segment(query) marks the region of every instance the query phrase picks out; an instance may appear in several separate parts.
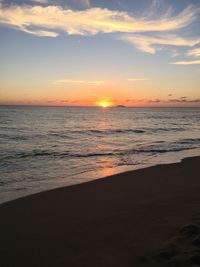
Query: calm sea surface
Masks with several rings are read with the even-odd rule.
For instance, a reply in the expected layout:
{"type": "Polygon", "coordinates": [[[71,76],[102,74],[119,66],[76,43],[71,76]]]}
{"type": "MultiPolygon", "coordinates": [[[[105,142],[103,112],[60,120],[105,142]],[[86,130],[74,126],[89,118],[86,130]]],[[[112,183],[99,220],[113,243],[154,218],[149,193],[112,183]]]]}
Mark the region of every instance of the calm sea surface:
{"type": "Polygon", "coordinates": [[[91,107],[16,107],[0,106],[0,203],[9,200],[25,195],[61,186],[74,184],[99,178],[126,170],[142,168],[147,166],[178,161],[184,157],[196,155],[200,155],[200,108],[107,108],[107,109],[91,107]]]}

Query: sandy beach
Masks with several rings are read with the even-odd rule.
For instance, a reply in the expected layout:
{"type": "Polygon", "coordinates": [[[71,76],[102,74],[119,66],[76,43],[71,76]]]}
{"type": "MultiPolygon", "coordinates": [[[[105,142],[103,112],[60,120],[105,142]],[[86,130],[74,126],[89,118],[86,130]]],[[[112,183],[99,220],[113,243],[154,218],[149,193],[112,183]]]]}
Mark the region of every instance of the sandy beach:
{"type": "Polygon", "coordinates": [[[200,178],[199,173],[200,167],[200,157],[185,159],[180,163],[161,165],[124,173],[82,184],[48,191],[22,198],[0,205],[0,266],[5,267],[25,266],[32,267],[43,266],[96,267],[161,266],[200,266],[200,178]]]}

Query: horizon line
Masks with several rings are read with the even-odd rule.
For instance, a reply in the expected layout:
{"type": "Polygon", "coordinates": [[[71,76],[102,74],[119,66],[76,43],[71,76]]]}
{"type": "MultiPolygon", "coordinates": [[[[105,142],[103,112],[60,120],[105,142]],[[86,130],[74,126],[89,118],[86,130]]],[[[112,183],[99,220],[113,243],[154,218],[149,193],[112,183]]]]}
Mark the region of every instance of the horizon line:
{"type": "Polygon", "coordinates": [[[119,108],[200,108],[200,106],[129,106],[123,105],[123,107],[119,107],[119,105],[113,106],[111,106],[104,108],[100,106],[87,106],[80,105],[82,106],[76,105],[48,105],[30,104],[0,104],[0,107],[6,106],[15,107],[62,107],[85,108],[97,108],[102,109],[119,108]]]}

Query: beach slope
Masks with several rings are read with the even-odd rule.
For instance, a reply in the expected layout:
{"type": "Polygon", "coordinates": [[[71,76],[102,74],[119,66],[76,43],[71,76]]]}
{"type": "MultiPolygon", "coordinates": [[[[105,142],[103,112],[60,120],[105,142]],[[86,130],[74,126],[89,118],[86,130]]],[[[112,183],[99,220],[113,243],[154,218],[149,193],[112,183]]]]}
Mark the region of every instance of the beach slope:
{"type": "Polygon", "coordinates": [[[5,267],[27,266],[32,267],[42,266],[55,267],[63,266],[76,267],[98,267],[159,266],[198,266],[200,260],[200,157],[187,158],[180,163],[161,165],[115,175],[94,181],[40,193],[5,203],[0,206],[0,266],[5,267]]]}

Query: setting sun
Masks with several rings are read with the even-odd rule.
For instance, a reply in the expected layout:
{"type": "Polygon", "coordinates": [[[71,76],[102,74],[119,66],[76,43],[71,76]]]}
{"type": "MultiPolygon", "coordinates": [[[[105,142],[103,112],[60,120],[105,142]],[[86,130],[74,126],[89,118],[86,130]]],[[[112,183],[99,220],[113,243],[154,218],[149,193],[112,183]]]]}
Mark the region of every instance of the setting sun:
{"type": "Polygon", "coordinates": [[[97,101],[96,104],[97,106],[105,108],[107,107],[111,107],[113,104],[111,101],[103,100],[99,101],[97,101]]]}

